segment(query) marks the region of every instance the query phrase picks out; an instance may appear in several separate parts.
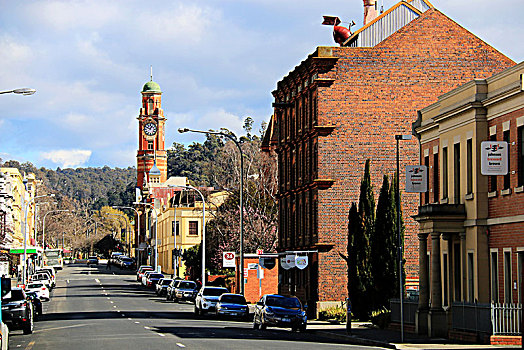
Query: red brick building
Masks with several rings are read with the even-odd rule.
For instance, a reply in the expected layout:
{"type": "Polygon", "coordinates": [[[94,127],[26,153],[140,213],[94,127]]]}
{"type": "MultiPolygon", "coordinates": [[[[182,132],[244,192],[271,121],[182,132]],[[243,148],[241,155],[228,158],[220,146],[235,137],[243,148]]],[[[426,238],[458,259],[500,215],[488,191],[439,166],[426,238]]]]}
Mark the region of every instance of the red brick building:
{"type": "MultiPolygon", "coordinates": [[[[263,149],[278,153],[279,183],[279,251],[309,251],[310,261],[306,269],[281,270],[279,293],[294,294],[309,305],[312,312],[344,299],[347,295],[347,267],[339,253],[345,253],[347,245],[347,219],[350,203],[358,201],[360,181],[366,159],[371,159],[372,179],[377,199],[383,174],[393,175],[395,168],[395,134],[410,134],[413,117],[420,108],[436,101],[439,95],[473,78],[485,78],[513,65],[512,61],[450,19],[423,0],[415,0],[400,3],[368,23],[344,41],[342,47],[319,47],[277,84],[277,88],[273,93],[275,110],[263,142],[263,149]]],[[[417,213],[418,196],[404,193],[402,205],[406,228],[405,251],[407,278],[416,284],[418,276],[418,226],[411,217],[417,213]]],[[[418,163],[418,142],[414,141],[401,142],[401,165],[418,163]]]]}

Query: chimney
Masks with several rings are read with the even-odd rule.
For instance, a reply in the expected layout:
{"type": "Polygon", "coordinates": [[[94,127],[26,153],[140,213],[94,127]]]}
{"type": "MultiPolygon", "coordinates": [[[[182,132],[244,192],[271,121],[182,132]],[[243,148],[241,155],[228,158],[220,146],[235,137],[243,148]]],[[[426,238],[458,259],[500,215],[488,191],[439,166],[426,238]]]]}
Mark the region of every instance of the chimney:
{"type": "Polygon", "coordinates": [[[377,1],[375,0],[363,0],[364,4],[364,26],[366,25],[375,19],[378,15],[377,5],[377,1]]]}

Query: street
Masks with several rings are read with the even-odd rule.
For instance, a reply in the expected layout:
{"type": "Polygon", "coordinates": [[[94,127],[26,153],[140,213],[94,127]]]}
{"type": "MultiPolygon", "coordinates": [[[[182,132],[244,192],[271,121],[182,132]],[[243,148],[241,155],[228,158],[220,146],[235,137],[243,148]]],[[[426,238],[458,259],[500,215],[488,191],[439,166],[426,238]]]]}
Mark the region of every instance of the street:
{"type": "Polygon", "coordinates": [[[341,344],[340,341],[321,337],[311,330],[304,334],[294,333],[287,329],[252,330],[252,322],[218,320],[213,316],[194,318],[192,304],[177,304],[156,296],[153,291],[142,288],[136,281],[134,272],[122,271],[118,269],[106,270],[106,266],[90,267],[83,265],[69,265],[57,274],[57,287],[53,290],[51,301],[44,303],[44,315],[35,325],[34,334],[24,336],[21,331],[16,330],[10,333],[10,349],[127,349],[164,349],[169,348],[210,349],[323,349],[343,348],[365,349],[365,347],[341,344]]]}

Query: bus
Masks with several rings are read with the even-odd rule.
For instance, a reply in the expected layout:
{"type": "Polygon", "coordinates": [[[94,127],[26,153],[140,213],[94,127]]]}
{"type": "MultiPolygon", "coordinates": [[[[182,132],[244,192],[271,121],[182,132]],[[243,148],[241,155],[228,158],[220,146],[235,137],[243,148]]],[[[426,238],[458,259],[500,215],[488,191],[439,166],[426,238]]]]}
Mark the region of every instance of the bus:
{"type": "Polygon", "coordinates": [[[63,250],[61,249],[46,249],[45,252],[44,262],[44,266],[49,266],[59,270],[63,268],[63,250]]]}

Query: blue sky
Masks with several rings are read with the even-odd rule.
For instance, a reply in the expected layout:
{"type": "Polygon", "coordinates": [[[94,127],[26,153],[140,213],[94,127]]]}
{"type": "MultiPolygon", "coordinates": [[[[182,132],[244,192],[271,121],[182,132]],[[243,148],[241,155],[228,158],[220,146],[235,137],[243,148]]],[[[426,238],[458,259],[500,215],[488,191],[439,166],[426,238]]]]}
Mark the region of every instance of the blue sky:
{"type": "MultiPolygon", "coordinates": [[[[0,91],[23,87],[36,88],[37,94],[30,96],[6,94],[0,96],[0,158],[31,162],[40,167],[116,166],[121,167],[134,166],[138,139],[137,118],[141,102],[140,90],[149,78],[149,66],[153,66],[154,79],[163,89],[163,109],[167,117],[166,146],[176,142],[187,144],[203,140],[196,135],[177,133],[177,128],[216,129],[226,127],[240,134],[244,117],[249,116],[255,118],[256,128],[271,115],[272,94],[277,82],[319,46],[333,44],[330,27],[321,25],[322,14],[337,15],[345,21],[355,20],[357,30],[362,24],[362,0],[248,0],[138,1],[128,0],[98,1],[10,1],[0,0],[0,91]]],[[[524,0],[509,0],[503,3],[491,0],[435,0],[431,3],[442,12],[517,62],[524,60],[524,47],[522,43],[524,0]]],[[[397,1],[378,0],[387,9],[397,1]]]]}

